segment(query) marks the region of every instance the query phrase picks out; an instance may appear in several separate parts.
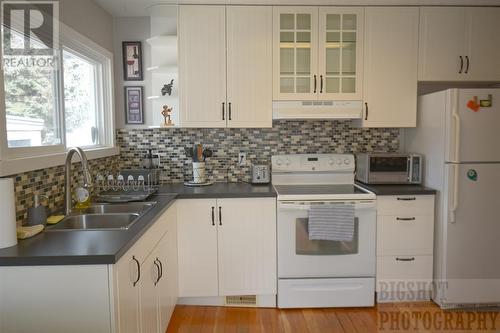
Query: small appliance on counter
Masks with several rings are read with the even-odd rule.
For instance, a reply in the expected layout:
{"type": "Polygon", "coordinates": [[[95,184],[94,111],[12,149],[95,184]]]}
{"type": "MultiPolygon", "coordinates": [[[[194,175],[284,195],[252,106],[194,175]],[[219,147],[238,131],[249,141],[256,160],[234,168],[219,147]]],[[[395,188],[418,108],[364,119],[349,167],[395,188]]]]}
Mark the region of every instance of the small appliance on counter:
{"type": "Polygon", "coordinates": [[[185,152],[188,157],[192,158],[193,174],[193,179],[185,182],[184,185],[192,187],[207,186],[212,185],[213,181],[208,180],[206,176],[206,159],[212,157],[213,153],[211,149],[205,148],[204,150],[201,144],[196,144],[192,147],[185,147],[185,152]]]}
{"type": "Polygon", "coordinates": [[[262,184],[269,184],[270,182],[270,173],[269,166],[267,165],[252,165],[252,175],[251,184],[257,184],[255,185],[262,184]]]}
{"type": "Polygon", "coordinates": [[[423,156],[415,154],[397,154],[365,153],[356,155],[356,180],[366,184],[422,184],[422,174],[423,156]]]}

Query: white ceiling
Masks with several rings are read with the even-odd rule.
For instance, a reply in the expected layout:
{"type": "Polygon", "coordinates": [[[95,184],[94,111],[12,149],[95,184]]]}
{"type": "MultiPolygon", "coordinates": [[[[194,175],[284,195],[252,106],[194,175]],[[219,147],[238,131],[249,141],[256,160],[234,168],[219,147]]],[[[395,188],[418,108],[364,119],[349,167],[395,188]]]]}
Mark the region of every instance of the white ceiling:
{"type": "Polygon", "coordinates": [[[500,0],[93,0],[97,3],[112,15],[116,17],[141,16],[149,16],[148,8],[156,4],[228,4],[239,5],[243,4],[254,5],[337,5],[341,6],[372,5],[406,5],[410,6],[423,5],[429,6],[433,5],[456,6],[500,6],[500,0]]]}

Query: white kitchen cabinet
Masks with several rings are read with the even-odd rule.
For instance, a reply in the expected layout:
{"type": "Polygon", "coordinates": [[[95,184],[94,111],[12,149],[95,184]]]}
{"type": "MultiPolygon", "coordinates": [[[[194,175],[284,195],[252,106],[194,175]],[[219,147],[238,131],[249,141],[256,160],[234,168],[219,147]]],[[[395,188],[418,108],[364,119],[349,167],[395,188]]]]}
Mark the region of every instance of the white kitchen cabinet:
{"type": "Polygon", "coordinates": [[[115,270],[113,288],[115,295],[115,315],[117,324],[116,332],[121,333],[125,332],[158,333],[165,332],[177,299],[177,252],[176,245],[177,236],[176,232],[177,214],[176,204],[173,205],[158,220],[148,231],[114,266],[115,270]]]}
{"type": "Polygon", "coordinates": [[[254,127],[259,128],[272,127],[272,8],[264,6],[226,6],[227,21],[227,127],[254,127]]]}
{"type": "Polygon", "coordinates": [[[183,297],[202,296],[218,296],[217,228],[215,223],[217,203],[215,199],[192,199],[190,200],[180,200],[177,202],[178,212],[178,241],[179,283],[179,296],[183,297]]]}
{"type": "Polygon", "coordinates": [[[115,276],[114,285],[115,289],[115,297],[117,301],[115,306],[117,323],[116,331],[122,333],[131,333],[140,332],[140,302],[139,289],[137,286],[139,279],[140,263],[133,253],[130,251],[116,263],[114,268],[115,276]]]}
{"type": "Polygon", "coordinates": [[[418,77],[420,81],[500,81],[500,36],[498,32],[500,28],[500,9],[483,7],[423,7],[420,11],[419,73],[418,77]]]}
{"type": "Polygon", "coordinates": [[[362,90],[363,64],[362,60],[363,48],[363,22],[364,8],[336,7],[293,7],[275,6],[273,10],[273,45],[273,100],[360,100],[362,96],[362,90]]]}
{"type": "Polygon", "coordinates": [[[218,247],[219,293],[224,296],[237,295],[276,294],[276,204],[274,199],[257,198],[255,199],[217,199],[220,222],[218,226],[218,247]]]}
{"type": "Polygon", "coordinates": [[[366,7],[365,12],[364,65],[363,91],[364,95],[364,111],[360,126],[367,127],[416,127],[417,105],[418,40],[419,22],[419,8],[403,7],[366,7]]]}
{"type": "Polygon", "coordinates": [[[272,11],[270,7],[260,6],[207,6],[185,5],[180,7],[179,41],[181,126],[186,127],[272,127],[272,11]]]}
{"type": "Polygon", "coordinates": [[[209,297],[239,295],[276,295],[276,203],[275,198],[243,198],[241,199],[193,199],[179,200],[178,204],[179,297],[209,297]]]}
{"type": "Polygon", "coordinates": [[[399,196],[377,196],[377,203],[377,298],[379,302],[429,300],[432,287],[433,255],[434,209],[434,195],[403,195],[399,196]]]}
{"type": "Polygon", "coordinates": [[[465,8],[466,48],[466,54],[470,59],[468,70],[468,80],[475,81],[500,81],[500,8],[491,8],[478,7],[474,8],[465,8]]]}
{"type": "Polygon", "coordinates": [[[226,127],[225,111],[226,95],[226,65],[225,6],[180,6],[179,13],[179,72],[180,118],[182,127],[226,127]]]}
{"type": "Polygon", "coordinates": [[[147,257],[141,268],[142,275],[139,282],[140,306],[140,316],[141,328],[140,332],[145,333],[159,333],[159,309],[157,289],[157,284],[160,278],[160,270],[158,262],[156,260],[157,256],[157,246],[153,252],[147,257]]]}

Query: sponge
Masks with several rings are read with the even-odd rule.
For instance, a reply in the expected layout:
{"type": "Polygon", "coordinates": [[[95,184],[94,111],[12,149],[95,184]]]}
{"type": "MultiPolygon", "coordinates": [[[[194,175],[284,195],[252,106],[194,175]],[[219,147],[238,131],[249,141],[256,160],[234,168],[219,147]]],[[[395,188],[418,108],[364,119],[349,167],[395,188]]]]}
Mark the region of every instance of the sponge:
{"type": "Polygon", "coordinates": [[[25,226],[17,227],[16,232],[17,230],[17,238],[20,239],[24,239],[32,237],[36,235],[41,232],[44,228],[44,225],[38,224],[39,225],[29,226],[25,226]]]}
{"type": "Polygon", "coordinates": [[[53,215],[47,218],[47,224],[51,225],[59,223],[65,216],[63,215],[53,215]]]}

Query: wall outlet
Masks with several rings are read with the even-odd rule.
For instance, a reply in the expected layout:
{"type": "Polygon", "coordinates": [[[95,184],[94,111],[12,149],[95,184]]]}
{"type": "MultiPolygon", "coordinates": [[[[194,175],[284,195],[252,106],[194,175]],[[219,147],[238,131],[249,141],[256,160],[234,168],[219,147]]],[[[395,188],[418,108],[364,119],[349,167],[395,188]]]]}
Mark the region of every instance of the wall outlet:
{"type": "Polygon", "coordinates": [[[247,161],[247,157],[245,152],[240,152],[238,155],[238,164],[239,166],[243,166],[246,165],[247,161]]]}

